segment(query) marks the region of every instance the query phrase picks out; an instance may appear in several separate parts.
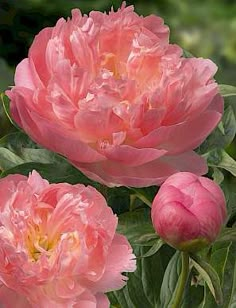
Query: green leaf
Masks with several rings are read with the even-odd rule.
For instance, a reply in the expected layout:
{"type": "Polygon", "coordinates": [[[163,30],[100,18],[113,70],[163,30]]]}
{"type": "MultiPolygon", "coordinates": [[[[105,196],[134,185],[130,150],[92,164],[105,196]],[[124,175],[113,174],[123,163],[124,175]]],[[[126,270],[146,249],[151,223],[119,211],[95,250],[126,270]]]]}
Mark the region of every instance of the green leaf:
{"type": "Polygon", "coordinates": [[[236,228],[224,228],[218,237],[216,241],[217,242],[229,242],[231,241],[236,242],[236,228]]]}
{"type": "Polygon", "coordinates": [[[150,216],[150,210],[147,208],[141,209],[131,212],[129,212],[119,215],[119,222],[117,231],[122,234],[126,236],[132,245],[145,246],[153,246],[157,239],[158,238],[153,227],[150,216]]]}
{"type": "Polygon", "coordinates": [[[16,152],[16,154],[19,154],[21,152],[22,148],[39,148],[39,146],[32,141],[25,133],[17,131],[18,132],[9,133],[11,134],[6,135],[0,139],[0,145],[1,147],[5,147],[14,152],[16,152]]]}
{"type": "Polygon", "coordinates": [[[213,172],[212,176],[214,181],[218,184],[221,184],[222,183],[224,179],[224,175],[218,168],[214,167],[213,168],[213,172]]]}
{"type": "MultiPolygon", "coordinates": [[[[210,263],[217,273],[220,278],[220,281],[224,296],[224,302],[219,305],[219,308],[231,308],[236,307],[236,258],[235,260],[236,252],[236,243],[228,242],[216,242],[212,248],[212,252],[211,256],[210,263]]],[[[215,308],[215,303],[213,298],[209,291],[205,289],[205,295],[204,300],[201,307],[206,308],[215,308]]]]}
{"type": "Polygon", "coordinates": [[[109,298],[111,305],[111,307],[124,308],[136,308],[132,302],[129,295],[127,286],[121,290],[110,292],[107,294],[109,298]]]}
{"type": "Polygon", "coordinates": [[[228,154],[223,150],[217,149],[215,150],[213,150],[203,155],[203,157],[207,160],[208,166],[221,168],[226,170],[230,172],[232,175],[236,176],[236,161],[228,154]]]}
{"type": "Polygon", "coordinates": [[[236,132],[236,121],[234,111],[232,107],[232,106],[229,105],[224,112],[222,119],[218,127],[221,132],[221,138],[223,138],[222,146],[225,147],[229,145],[233,140],[235,136],[236,132]]]}
{"type": "Polygon", "coordinates": [[[174,294],[176,290],[180,273],[181,265],[180,251],[176,251],[172,258],[169,262],[165,272],[161,288],[160,297],[160,307],[164,307],[167,308],[171,307],[171,303],[173,299],[174,294]]]}
{"type": "Polygon", "coordinates": [[[3,93],[0,94],[0,95],[4,111],[11,124],[17,128],[19,131],[19,128],[12,119],[10,115],[10,102],[8,97],[3,93]]]}
{"type": "Polygon", "coordinates": [[[189,277],[187,283],[185,287],[185,291],[183,296],[183,300],[181,308],[199,307],[204,297],[204,286],[194,283],[195,278],[196,279],[194,271],[194,269],[190,271],[189,277]]]}
{"type": "Polygon", "coordinates": [[[197,271],[198,271],[202,278],[206,283],[211,293],[214,297],[217,304],[222,304],[223,302],[223,295],[222,291],[219,277],[217,273],[212,266],[201,258],[195,255],[191,255],[191,260],[193,265],[197,271]]]}
{"type": "Polygon", "coordinates": [[[184,49],[183,50],[183,57],[188,58],[192,58],[195,56],[193,54],[188,51],[184,49]]]}
{"type": "Polygon", "coordinates": [[[80,184],[91,185],[97,188],[100,185],[90,180],[74,167],[63,157],[53,152],[41,148],[31,140],[28,136],[21,132],[15,132],[0,138],[0,166],[2,170],[1,178],[10,174],[19,173],[28,176],[28,174],[34,170],[38,171],[41,175],[41,176],[54,183],[63,182],[67,182],[73,184],[82,183],[80,184]]]}
{"type": "Polygon", "coordinates": [[[130,193],[129,189],[125,187],[120,187],[110,188],[101,185],[99,189],[100,192],[103,193],[104,197],[106,198],[107,202],[112,208],[114,212],[118,215],[120,215],[122,213],[129,211],[130,205],[130,193]]]}
{"type": "Polygon", "coordinates": [[[147,206],[151,207],[152,202],[157,192],[158,188],[157,186],[150,186],[152,187],[138,188],[128,187],[133,193],[134,191],[134,195],[140,199],[143,203],[149,205],[147,206]]]}
{"type": "Polygon", "coordinates": [[[153,245],[144,255],[140,256],[142,258],[149,257],[157,253],[157,252],[164,244],[164,243],[162,239],[158,239],[153,245]]]}
{"type": "Polygon", "coordinates": [[[58,162],[63,159],[58,155],[45,149],[39,148],[35,143],[30,140],[28,136],[21,132],[15,132],[7,135],[0,139],[0,165],[3,170],[7,170],[17,166],[18,165],[28,162],[51,163],[58,162]]]}
{"type": "Polygon", "coordinates": [[[236,121],[233,109],[231,106],[228,106],[224,113],[221,121],[218,126],[213,132],[203,143],[199,148],[201,153],[205,153],[210,151],[214,149],[223,149],[229,145],[233,140],[235,136],[236,132],[236,121]]]}
{"type": "Polygon", "coordinates": [[[1,170],[5,170],[11,168],[12,168],[20,164],[24,163],[23,159],[22,159],[18,156],[7,149],[5,148],[0,148],[0,166],[1,170]]]}
{"type": "Polygon", "coordinates": [[[231,85],[220,84],[219,86],[220,92],[223,97],[234,96],[236,95],[236,87],[231,85]]]}
{"type": "Polygon", "coordinates": [[[56,164],[57,163],[52,164],[32,163],[25,163],[12,168],[2,172],[1,177],[4,177],[10,174],[16,174],[14,173],[22,174],[28,176],[28,174],[34,170],[38,171],[42,177],[46,179],[52,183],[56,183],[67,182],[71,184],[75,184],[79,183],[87,185],[91,185],[96,187],[96,183],[93,182],[87,178],[78,170],[69,164],[65,160],[64,163],[56,164]]]}

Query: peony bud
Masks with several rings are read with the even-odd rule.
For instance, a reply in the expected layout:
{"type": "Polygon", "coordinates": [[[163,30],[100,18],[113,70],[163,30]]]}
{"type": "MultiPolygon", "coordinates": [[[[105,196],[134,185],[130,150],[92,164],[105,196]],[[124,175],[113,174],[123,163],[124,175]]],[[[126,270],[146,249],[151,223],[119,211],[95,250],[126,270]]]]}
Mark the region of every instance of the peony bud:
{"type": "Polygon", "coordinates": [[[203,177],[199,177],[191,173],[185,172],[181,172],[173,175],[168,178],[161,187],[153,202],[152,209],[152,221],[155,229],[161,237],[170,245],[180,250],[187,251],[196,251],[206,246],[215,240],[221,229],[226,217],[226,207],[224,195],[222,191],[218,185],[210,179],[203,177]]]}

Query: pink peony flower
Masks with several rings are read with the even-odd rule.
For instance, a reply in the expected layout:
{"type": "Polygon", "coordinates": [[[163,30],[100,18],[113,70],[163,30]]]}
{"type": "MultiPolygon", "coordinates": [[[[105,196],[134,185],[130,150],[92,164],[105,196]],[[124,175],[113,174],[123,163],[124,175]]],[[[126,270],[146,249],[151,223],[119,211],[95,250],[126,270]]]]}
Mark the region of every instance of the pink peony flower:
{"type": "Polygon", "coordinates": [[[26,308],[30,307],[45,308],[58,307],[101,308],[109,307],[109,302],[105,292],[123,287],[128,277],[122,275],[122,272],[135,270],[135,260],[131,247],[125,237],[115,233],[117,225],[117,218],[112,212],[102,195],[93,188],[80,185],[72,185],[64,183],[50,185],[47,181],[42,179],[37,172],[33,171],[29,177],[18,175],[11,175],[0,180],[0,191],[1,195],[0,206],[0,307],[13,308],[13,307],[26,308]]]}
{"type": "Polygon", "coordinates": [[[203,177],[199,177],[193,174],[186,172],[181,172],[171,176],[163,183],[152,204],[152,220],[154,227],[160,236],[168,243],[172,246],[181,250],[193,251],[202,248],[215,240],[219,233],[226,218],[226,207],[224,195],[222,191],[218,185],[210,179],[203,177]]]}
{"type": "Polygon", "coordinates": [[[208,60],[194,58],[186,59],[181,57],[182,51],[178,46],[169,44],[169,29],[164,25],[162,19],[153,15],[142,17],[133,12],[133,6],[125,7],[124,3],[116,13],[112,10],[109,14],[93,11],[87,16],[82,16],[78,9],[72,10],[72,18],[67,20],[60,19],[55,27],[42,30],[35,38],[28,55],[17,67],[15,77],[15,86],[7,94],[11,100],[11,113],[17,124],[21,127],[39,144],[68,158],[71,163],[92,179],[110,186],[124,185],[138,187],[160,184],[170,175],[179,171],[190,171],[199,175],[204,174],[207,170],[205,161],[193,151],[210,134],[222,117],[223,101],[213,77],[217,69],[215,64],[208,60]]]}

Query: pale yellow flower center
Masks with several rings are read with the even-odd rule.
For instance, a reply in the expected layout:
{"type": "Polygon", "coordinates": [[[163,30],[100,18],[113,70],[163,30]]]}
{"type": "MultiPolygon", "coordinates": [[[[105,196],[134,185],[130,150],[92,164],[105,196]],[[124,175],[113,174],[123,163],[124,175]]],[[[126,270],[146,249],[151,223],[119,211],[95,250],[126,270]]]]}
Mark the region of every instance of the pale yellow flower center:
{"type": "Polygon", "coordinates": [[[103,59],[101,63],[101,67],[102,67],[108,70],[113,73],[113,75],[115,79],[119,79],[120,77],[120,75],[118,65],[118,60],[116,55],[112,53],[105,53],[103,59]]]}
{"type": "Polygon", "coordinates": [[[37,261],[42,253],[44,253],[49,257],[50,257],[52,250],[56,245],[59,239],[58,237],[49,240],[48,235],[41,230],[40,226],[36,225],[32,226],[31,226],[26,239],[26,244],[28,251],[29,255],[32,259],[33,261],[37,261]]]}
{"type": "Polygon", "coordinates": [[[46,255],[49,259],[53,255],[55,248],[61,240],[65,240],[67,246],[68,252],[80,254],[80,241],[79,236],[77,231],[67,232],[60,234],[54,234],[53,237],[49,236],[41,227],[40,225],[31,225],[31,226],[26,238],[26,245],[30,259],[34,262],[38,260],[42,254],[46,255]]]}

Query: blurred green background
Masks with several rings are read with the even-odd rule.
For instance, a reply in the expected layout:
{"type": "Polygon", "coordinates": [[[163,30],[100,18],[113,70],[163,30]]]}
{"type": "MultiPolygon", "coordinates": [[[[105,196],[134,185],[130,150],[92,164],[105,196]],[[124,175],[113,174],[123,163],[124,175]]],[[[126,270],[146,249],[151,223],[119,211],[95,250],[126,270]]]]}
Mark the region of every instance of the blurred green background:
{"type": "MultiPolygon", "coordinates": [[[[199,0],[137,0],[135,1],[126,1],[127,5],[134,4],[136,12],[143,15],[154,14],[161,15],[171,30],[171,43],[177,43],[197,57],[211,58],[218,65],[219,69],[216,78],[219,83],[236,85],[236,0],[199,0]]],[[[92,10],[109,11],[112,5],[116,9],[121,5],[121,1],[93,0],[89,1],[85,0],[56,0],[52,1],[42,0],[0,0],[0,92],[4,91],[9,85],[13,85],[13,80],[14,68],[23,58],[27,57],[28,49],[34,37],[42,28],[54,25],[58,18],[70,16],[70,12],[72,8],[79,7],[83,13],[87,13],[92,10]]],[[[1,112],[0,131],[0,135],[4,135],[11,128],[1,112]]]]}

